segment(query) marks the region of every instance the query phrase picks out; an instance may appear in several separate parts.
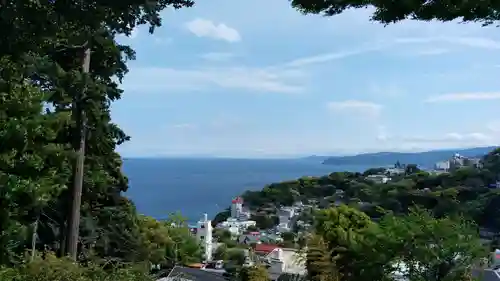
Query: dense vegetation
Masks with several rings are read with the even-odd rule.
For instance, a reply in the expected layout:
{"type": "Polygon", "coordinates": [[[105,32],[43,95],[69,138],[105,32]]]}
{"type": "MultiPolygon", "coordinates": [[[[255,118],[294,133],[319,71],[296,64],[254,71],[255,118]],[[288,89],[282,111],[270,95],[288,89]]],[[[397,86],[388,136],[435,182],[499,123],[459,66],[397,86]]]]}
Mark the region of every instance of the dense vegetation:
{"type": "Polygon", "coordinates": [[[135,58],[131,47],[119,44],[116,39],[118,35],[128,35],[139,25],[149,24],[151,31],[162,23],[158,13],[168,7],[178,8],[192,6],[190,0],[138,1],[19,1],[7,0],[0,3],[0,27],[2,31],[0,42],[0,268],[0,280],[142,280],[149,277],[148,267],[151,263],[169,265],[199,260],[200,254],[198,244],[188,235],[186,225],[178,221],[176,226],[138,215],[133,203],[121,194],[128,189],[127,179],[121,172],[122,161],[115,148],[130,138],[110,119],[110,104],[121,97],[122,92],[118,83],[127,71],[126,61],[135,58]],[[69,211],[77,157],[80,152],[82,135],[85,142],[85,158],[80,230],[77,259],[83,266],[76,265],[70,260],[58,259],[67,253],[69,211]],[[86,47],[91,50],[90,73],[83,73],[83,51],[86,47]],[[32,263],[25,263],[27,256],[32,263]]]}
{"type": "Polygon", "coordinates": [[[441,21],[450,21],[458,19],[467,22],[478,22],[484,25],[496,24],[500,19],[500,1],[496,0],[486,1],[454,1],[432,0],[427,1],[419,0],[395,1],[359,0],[290,0],[293,7],[304,13],[322,14],[328,16],[336,15],[350,9],[369,8],[373,8],[372,20],[387,24],[398,22],[407,19],[426,21],[436,20],[441,21]]]}
{"type": "MultiPolygon", "coordinates": [[[[110,118],[111,103],[121,97],[119,83],[127,71],[126,61],[134,59],[133,49],[117,42],[117,35],[128,35],[139,25],[149,25],[151,32],[162,23],[158,13],[167,8],[189,7],[193,4],[191,0],[124,1],[26,1],[4,0],[0,4],[0,183],[0,280],[32,281],[150,280],[150,264],[160,264],[167,267],[201,260],[199,246],[189,234],[184,221],[174,215],[166,223],[138,214],[133,203],[121,194],[128,189],[127,179],[121,170],[122,161],[115,148],[130,138],[110,118]],[[71,189],[75,184],[75,166],[85,152],[83,191],[77,261],[64,257],[67,253],[69,203],[73,201],[71,189]],[[83,49],[91,50],[90,72],[85,74],[82,66],[83,49]]],[[[445,280],[463,275],[468,266],[482,256],[471,226],[461,219],[454,220],[462,215],[472,218],[480,225],[495,231],[499,230],[497,192],[483,186],[494,181],[500,170],[500,152],[494,151],[485,158],[485,169],[459,170],[450,175],[434,176],[415,171],[388,185],[375,185],[364,180],[360,174],[336,173],[320,178],[307,178],[266,187],[263,191],[245,194],[246,200],[253,206],[265,205],[269,213],[280,204],[286,205],[300,199],[332,200],[336,190],[344,190],[349,203],[370,202],[398,214],[408,214],[408,207],[418,203],[432,212],[416,211],[402,217],[384,213],[375,208],[366,209],[368,215],[382,217],[380,224],[373,223],[365,214],[346,206],[328,209],[315,214],[315,231],[310,241],[307,261],[310,277],[316,280],[369,280],[381,280],[386,277],[392,262],[403,260],[412,267],[413,280],[445,280]],[[438,243],[442,251],[431,251],[438,243]]],[[[496,12],[469,3],[469,7],[445,11],[433,5],[414,13],[416,18],[430,18],[449,19],[463,15],[468,19],[496,20],[496,12]],[[474,17],[466,12],[472,8],[478,15],[474,17]],[[433,15],[428,14],[431,8],[437,12],[433,15]]],[[[263,268],[257,267],[240,272],[242,279],[266,280],[263,268]]],[[[350,6],[361,7],[369,2],[334,7],[317,5],[307,11],[320,12],[328,8],[336,13],[350,6]]],[[[218,255],[226,256],[241,265],[241,253],[219,251],[218,255]]],[[[385,21],[397,20],[411,13],[412,5],[397,18],[381,17],[385,21]]]]}
{"type": "Polygon", "coordinates": [[[274,217],[280,206],[288,206],[300,201],[312,206],[300,214],[298,219],[313,223],[313,228],[306,236],[304,254],[309,280],[353,280],[398,280],[402,278],[413,281],[422,280],[459,281],[472,280],[473,275],[480,278],[481,268],[491,263],[488,252],[499,245],[497,235],[500,231],[500,190],[490,185],[496,182],[500,169],[500,149],[495,149],[482,158],[482,167],[463,167],[447,173],[433,174],[420,170],[414,165],[408,165],[404,173],[393,176],[389,183],[376,183],[366,178],[370,174],[382,173],[385,169],[374,168],[362,173],[337,172],[321,177],[304,177],[296,180],[272,184],[259,191],[248,191],[243,196],[246,204],[254,212],[263,217],[274,217]],[[487,245],[480,239],[481,233],[494,234],[487,237],[492,242],[487,245]]]}
{"type": "Polygon", "coordinates": [[[478,238],[476,228],[466,220],[446,217],[438,219],[434,218],[429,212],[421,209],[412,209],[406,216],[397,216],[391,213],[386,214],[379,223],[373,222],[366,214],[345,205],[322,210],[317,213],[314,233],[309,239],[309,248],[305,251],[308,273],[310,280],[342,280],[349,281],[362,280],[455,281],[473,280],[473,273],[486,264],[486,250],[478,238]]]}
{"type": "Polygon", "coordinates": [[[392,181],[385,184],[379,184],[365,178],[367,173],[336,172],[320,177],[304,177],[296,180],[271,184],[260,191],[248,191],[242,195],[247,205],[256,212],[274,214],[278,206],[289,206],[298,201],[302,201],[306,204],[312,202],[320,207],[325,208],[333,204],[344,203],[358,206],[372,218],[379,218],[387,211],[391,211],[397,214],[406,214],[411,207],[419,206],[431,211],[435,217],[452,216],[464,216],[473,220],[480,226],[492,232],[500,232],[500,189],[491,188],[491,184],[495,183],[500,170],[500,149],[495,149],[483,158],[483,168],[463,167],[450,173],[434,174],[417,170],[411,171],[407,169],[405,174],[392,176],[392,181]]]}

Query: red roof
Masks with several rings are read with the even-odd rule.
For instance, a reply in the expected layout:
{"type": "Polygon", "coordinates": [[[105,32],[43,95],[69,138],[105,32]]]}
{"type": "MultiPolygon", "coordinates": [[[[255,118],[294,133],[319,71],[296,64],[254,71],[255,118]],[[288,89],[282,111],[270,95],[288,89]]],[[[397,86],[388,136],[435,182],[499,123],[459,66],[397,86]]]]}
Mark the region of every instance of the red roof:
{"type": "Polygon", "coordinates": [[[255,251],[258,252],[270,253],[274,250],[280,247],[276,246],[278,245],[262,244],[257,244],[255,248],[255,251]]]}
{"type": "Polygon", "coordinates": [[[237,197],[233,199],[232,202],[233,203],[243,203],[243,199],[241,197],[237,197]]]}

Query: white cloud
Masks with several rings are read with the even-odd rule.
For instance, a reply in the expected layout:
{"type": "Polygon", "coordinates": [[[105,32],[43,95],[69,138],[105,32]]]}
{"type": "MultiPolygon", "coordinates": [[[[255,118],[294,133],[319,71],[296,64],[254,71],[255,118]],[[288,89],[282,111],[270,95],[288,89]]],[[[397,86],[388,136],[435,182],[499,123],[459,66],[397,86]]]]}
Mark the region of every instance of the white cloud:
{"type": "Polygon", "coordinates": [[[274,69],[240,67],[221,67],[215,68],[176,69],[172,68],[135,68],[130,71],[124,82],[124,89],[128,90],[147,91],[154,91],[158,92],[170,90],[180,91],[184,90],[197,91],[209,90],[215,88],[238,89],[256,92],[283,93],[299,93],[303,91],[304,87],[303,83],[305,76],[302,72],[274,69]]]}
{"type": "Polygon", "coordinates": [[[360,48],[362,49],[347,51],[342,51],[322,54],[310,56],[308,57],[298,58],[284,64],[283,66],[288,67],[300,67],[312,64],[315,64],[327,62],[357,55],[372,51],[378,50],[378,48],[360,48]]]}
{"type": "Polygon", "coordinates": [[[227,41],[232,43],[241,41],[241,36],[237,30],[222,23],[217,24],[209,20],[199,18],[186,23],[187,29],[192,33],[199,37],[206,37],[214,39],[227,41]]]}
{"type": "Polygon", "coordinates": [[[489,122],[488,121],[486,128],[493,133],[498,134],[500,134],[500,120],[494,120],[489,122]]]}
{"type": "Polygon", "coordinates": [[[500,92],[477,92],[475,93],[454,93],[446,94],[442,95],[432,96],[426,99],[425,102],[430,103],[443,102],[456,101],[460,101],[483,100],[495,100],[500,99],[500,92]]]}
{"type": "Polygon", "coordinates": [[[431,48],[427,49],[417,50],[413,53],[413,55],[420,56],[432,56],[445,54],[450,52],[450,50],[443,48],[431,48]]]}
{"type": "Polygon", "coordinates": [[[197,125],[192,123],[182,123],[178,124],[174,124],[172,127],[173,129],[182,130],[189,130],[196,129],[197,127],[197,125]]]}
{"type": "Polygon", "coordinates": [[[448,143],[463,142],[476,143],[480,143],[491,140],[491,137],[483,133],[478,132],[468,133],[458,133],[454,132],[452,133],[448,133],[442,136],[434,137],[421,137],[417,136],[409,137],[405,137],[401,138],[402,141],[416,143],[448,143]]]}
{"type": "Polygon", "coordinates": [[[211,53],[206,53],[201,55],[202,58],[206,60],[213,61],[227,61],[235,57],[235,54],[231,53],[223,52],[209,52],[211,53]]]}
{"type": "Polygon", "coordinates": [[[447,43],[455,45],[459,45],[476,48],[487,49],[500,49],[500,42],[488,38],[478,37],[406,37],[404,38],[399,38],[394,41],[397,43],[407,44],[418,43],[433,43],[440,42],[447,43]]]}
{"type": "MultiPolygon", "coordinates": [[[[365,45],[367,47],[354,48],[350,50],[343,50],[304,57],[295,59],[288,62],[282,65],[288,67],[300,67],[313,64],[325,63],[331,61],[342,59],[371,52],[383,51],[392,47],[404,44],[432,44],[440,42],[455,45],[460,45],[473,48],[488,49],[500,49],[500,42],[488,38],[476,37],[402,37],[384,41],[375,41],[365,45]]],[[[415,55],[439,55],[449,52],[449,50],[445,48],[425,48],[421,50],[416,50],[412,53],[415,55]]]]}
{"type": "Polygon", "coordinates": [[[328,109],[333,112],[345,113],[346,112],[350,113],[354,112],[358,114],[364,114],[372,116],[378,116],[382,109],[382,105],[370,102],[354,100],[345,100],[347,101],[333,102],[329,102],[327,105],[328,109]]]}
{"type": "Polygon", "coordinates": [[[425,135],[403,136],[398,136],[388,135],[383,132],[376,138],[379,142],[378,147],[371,150],[378,151],[384,150],[387,151],[407,151],[411,152],[432,150],[437,149],[464,148],[470,147],[489,146],[497,145],[500,140],[500,135],[497,133],[495,134],[487,130],[482,130],[484,131],[459,133],[456,132],[448,133],[441,135],[425,135]]]}

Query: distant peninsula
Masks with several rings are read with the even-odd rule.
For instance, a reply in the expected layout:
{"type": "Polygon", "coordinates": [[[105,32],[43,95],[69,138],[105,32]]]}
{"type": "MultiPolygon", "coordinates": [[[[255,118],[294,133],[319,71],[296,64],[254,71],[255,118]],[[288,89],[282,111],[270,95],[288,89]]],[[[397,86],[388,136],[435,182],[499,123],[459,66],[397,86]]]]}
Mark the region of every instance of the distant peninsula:
{"type": "Polygon", "coordinates": [[[385,152],[369,153],[350,156],[334,156],[326,158],[322,163],[326,165],[359,165],[382,166],[393,165],[397,162],[404,163],[410,163],[425,167],[430,167],[435,163],[449,158],[456,153],[466,157],[475,157],[486,154],[497,147],[491,146],[489,147],[479,147],[463,149],[458,149],[436,150],[431,151],[410,153],[406,152],[385,152]]]}

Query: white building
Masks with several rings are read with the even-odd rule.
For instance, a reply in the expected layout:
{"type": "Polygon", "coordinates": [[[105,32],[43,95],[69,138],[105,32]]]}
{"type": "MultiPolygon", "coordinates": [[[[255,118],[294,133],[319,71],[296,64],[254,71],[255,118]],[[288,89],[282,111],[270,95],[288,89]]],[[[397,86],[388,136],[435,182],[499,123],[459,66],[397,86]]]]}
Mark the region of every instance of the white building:
{"type": "Polygon", "coordinates": [[[450,163],[450,161],[441,161],[434,164],[436,170],[443,171],[449,171],[451,166],[450,163]]]}
{"type": "Polygon", "coordinates": [[[294,208],[286,207],[282,207],[279,211],[278,213],[279,217],[279,223],[277,229],[281,232],[287,232],[291,231],[292,226],[291,223],[292,218],[295,216],[295,210],[294,208]]]}
{"type": "Polygon", "coordinates": [[[207,214],[204,214],[203,218],[199,221],[197,225],[196,236],[198,240],[204,249],[204,256],[205,260],[210,261],[212,260],[213,247],[212,242],[212,227],[211,222],[208,218],[207,214]]]}
{"type": "Polygon", "coordinates": [[[370,175],[365,178],[368,180],[370,180],[376,183],[382,183],[384,184],[390,181],[391,179],[391,178],[384,175],[370,175]]]}
{"type": "Polygon", "coordinates": [[[291,219],[295,214],[295,209],[291,207],[281,207],[279,211],[279,216],[281,217],[285,217],[289,219],[291,219]]]}
{"type": "Polygon", "coordinates": [[[282,233],[287,232],[291,232],[292,230],[292,229],[289,222],[280,223],[282,222],[280,222],[277,227],[277,230],[282,233]]]}
{"type": "Polygon", "coordinates": [[[387,169],[386,170],[386,174],[390,175],[391,176],[403,174],[405,173],[405,170],[400,168],[389,168],[387,169]]]}
{"type": "Polygon", "coordinates": [[[218,228],[222,228],[227,230],[231,232],[231,234],[237,236],[244,232],[248,227],[252,226],[256,226],[256,221],[247,220],[241,221],[235,218],[228,218],[227,220],[222,222],[217,225],[218,228]]]}
{"type": "Polygon", "coordinates": [[[249,212],[243,208],[243,200],[241,197],[237,197],[232,200],[231,207],[231,215],[230,217],[235,219],[242,220],[248,220],[250,217],[250,212],[249,212]]]}
{"type": "Polygon", "coordinates": [[[239,218],[241,214],[243,211],[243,199],[240,197],[236,197],[236,198],[232,200],[231,209],[231,218],[239,218]]]}
{"type": "Polygon", "coordinates": [[[277,246],[262,244],[258,244],[255,249],[255,253],[259,256],[262,261],[269,265],[268,272],[271,280],[278,280],[279,277],[284,274],[291,274],[295,275],[304,276],[307,274],[304,259],[300,257],[300,254],[294,249],[284,249],[277,246]]]}

